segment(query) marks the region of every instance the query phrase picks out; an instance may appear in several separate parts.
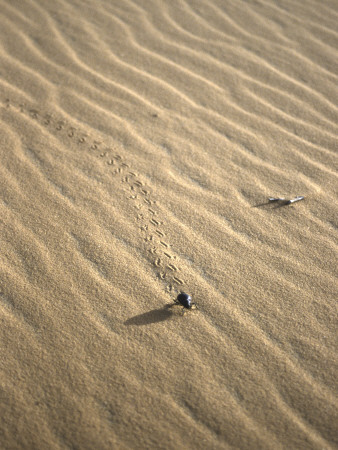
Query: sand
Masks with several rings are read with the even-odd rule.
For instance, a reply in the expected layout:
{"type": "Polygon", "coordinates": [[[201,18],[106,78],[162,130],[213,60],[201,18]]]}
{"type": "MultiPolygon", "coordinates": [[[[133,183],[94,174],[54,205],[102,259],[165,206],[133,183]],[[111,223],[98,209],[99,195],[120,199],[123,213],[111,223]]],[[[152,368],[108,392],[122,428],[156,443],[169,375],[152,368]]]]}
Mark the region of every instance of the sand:
{"type": "Polygon", "coordinates": [[[0,413],[0,448],[10,449],[337,449],[337,244],[337,32],[338,6],[336,1],[254,0],[52,0],[0,0],[0,413]],[[199,308],[182,314],[182,307],[171,306],[180,290],[189,293],[199,308]],[[268,201],[268,197],[292,198],[302,194],[306,199],[291,205],[268,201]]]}

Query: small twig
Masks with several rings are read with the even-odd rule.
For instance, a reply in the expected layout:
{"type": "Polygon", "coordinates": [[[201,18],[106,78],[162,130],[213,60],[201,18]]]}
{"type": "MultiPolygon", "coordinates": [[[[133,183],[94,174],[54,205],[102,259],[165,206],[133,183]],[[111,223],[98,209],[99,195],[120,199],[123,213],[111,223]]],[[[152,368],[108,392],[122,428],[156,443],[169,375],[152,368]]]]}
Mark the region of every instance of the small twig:
{"type": "Polygon", "coordinates": [[[303,200],[306,197],[302,196],[298,196],[293,199],[288,200],[287,204],[291,204],[296,202],[299,201],[303,200]]]}
{"type": "Polygon", "coordinates": [[[306,197],[302,196],[298,196],[292,199],[286,200],[288,199],[282,198],[270,197],[268,198],[269,202],[283,202],[284,205],[288,205],[304,199],[306,197]]]}
{"type": "Polygon", "coordinates": [[[285,201],[285,198],[279,198],[269,197],[269,202],[284,201],[285,201]]]}

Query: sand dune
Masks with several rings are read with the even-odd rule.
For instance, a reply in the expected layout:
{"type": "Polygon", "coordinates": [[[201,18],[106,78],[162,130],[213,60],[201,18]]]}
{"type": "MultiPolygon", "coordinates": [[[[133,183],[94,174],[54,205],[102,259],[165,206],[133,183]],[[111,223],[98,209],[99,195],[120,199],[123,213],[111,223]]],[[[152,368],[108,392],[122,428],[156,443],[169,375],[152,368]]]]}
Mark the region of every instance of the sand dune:
{"type": "Polygon", "coordinates": [[[329,449],[337,447],[337,212],[337,3],[332,1],[176,0],[78,1],[0,0],[0,284],[1,358],[0,447],[6,449],[184,449],[329,449]],[[199,309],[182,314],[180,306],[171,307],[179,291],[189,292],[199,309]],[[268,202],[268,196],[290,198],[304,194],[305,200],[289,205],[268,202]]]}

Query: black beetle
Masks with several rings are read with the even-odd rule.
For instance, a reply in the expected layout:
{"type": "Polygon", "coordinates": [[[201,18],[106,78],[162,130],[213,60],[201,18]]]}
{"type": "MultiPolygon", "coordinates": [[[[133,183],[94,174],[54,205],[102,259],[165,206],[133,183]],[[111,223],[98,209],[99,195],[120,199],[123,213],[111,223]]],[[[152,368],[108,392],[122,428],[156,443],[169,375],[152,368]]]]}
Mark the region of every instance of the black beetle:
{"type": "Polygon", "coordinates": [[[196,305],[192,300],[191,296],[183,292],[179,293],[181,294],[178,294],[175,304],[184,306],[183,307],[183,313],[185,309],[194,309],[197,307],[196,305]]]}

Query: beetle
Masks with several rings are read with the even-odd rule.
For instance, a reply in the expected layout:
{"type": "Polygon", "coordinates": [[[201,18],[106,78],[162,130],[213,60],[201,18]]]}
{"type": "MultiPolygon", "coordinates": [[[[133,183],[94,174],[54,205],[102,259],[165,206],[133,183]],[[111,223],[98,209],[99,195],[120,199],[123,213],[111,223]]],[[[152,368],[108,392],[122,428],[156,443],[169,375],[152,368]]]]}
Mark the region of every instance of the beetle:
{"type": "Polygon", "coordinates": [[[192,310],[190,309],[195,309],[198,307],[197,306],[192,300],[191,296],[183,292],[180,292],[177,297],[175,303],[176,305],[180,305],[183,306],[183,311],[182,309],[183,315],[186,309],[192,310]]]}

